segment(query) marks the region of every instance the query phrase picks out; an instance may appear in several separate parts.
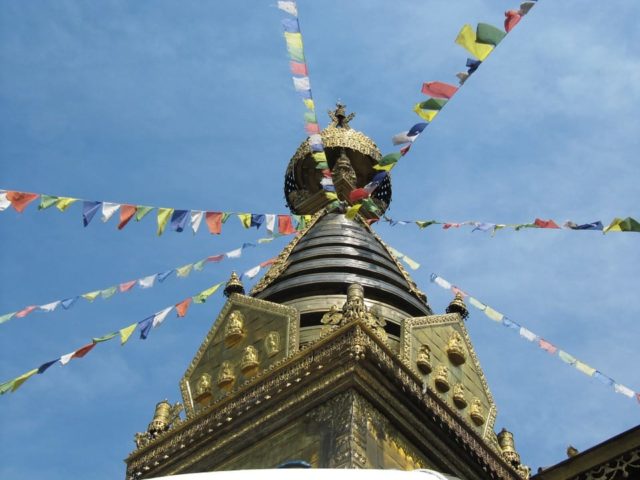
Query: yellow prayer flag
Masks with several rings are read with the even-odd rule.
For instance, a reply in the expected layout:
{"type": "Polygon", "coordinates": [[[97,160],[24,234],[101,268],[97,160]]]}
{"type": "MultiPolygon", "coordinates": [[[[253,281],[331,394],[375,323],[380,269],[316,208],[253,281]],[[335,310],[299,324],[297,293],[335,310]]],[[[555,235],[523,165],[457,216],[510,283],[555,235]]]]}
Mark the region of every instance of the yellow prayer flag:
{"type": "Polygon", "coordinates": [[[362,206],[362,203],[350,206],[345,215],[346,219],[353,220],[362,206]]]}
{"type": "Polygon", "coordinates": [[[291,48],[295,48],[302,49],[303,45],[302,37],[301,33],[297,33],[285,32],[284,34],[287,46],[287,47],[291,48]]]}
{"type": "Polygon", "coordinates": [[[192,269],[193,265],[194,264],[190,264],[177,268],[176,269],[176,273],[178,277],[182,277],[183,278],[188,276],[192,269]]]}
{"type": "Polygon", "coordinates": [[[249,213],[241,213],[237,215],[241,223],[245,229],[247,229],[251,227],[251,214],[249,213]]]}
{"type": "Polygon", "coordinates": [[[327,162],[327,158],[325,153],[323,152],[314,152],[312,155],[313,158],[315,162],[327,162]]]}
{"type": "Polygon", "coordinates": [[[119,331],[121,341],[121,345],[124,345],[128,340],[136,328],[138,324],[136,323],[135,323],[131,325],[120,330],[119,331]]]}
{"type": "Polygon", "coordinates": [[[62,212],[63,212],[72,204],[78,200],[79,199],[67,197],[60,197],[56,202],[56,207],[62,212]]]}
{"type": "Polygon", "coordinates": [[[272,242],[276,237],[268,237],[266,238],[262,238],[258,239],[258,243],[261,244],[272,242]]]}
{"type": "Polygon", "coordinates": [[[380,165],[375,165],[372,167],[376,170],[382,171],[386,171],[388,172],[395,166],[397,162],[391,164],[382,166],[380,165]]]}
{"type": "Polygon", "coordinates": [[[158,224],[157,235],[161,236],[174,210],[173,208],[158,208],[157,223],[158,224]]]}
{"type": "Polygon", "coordinates": [[[428,122],[430,122],[438,115],[439,111],[437,110],[425,110],[420,107],[420,103],[417,103],[414,107],[413,111],[420,117],[428,122]]]}
{"type": "Polygon", "coordinates": [[[465,24],[460,31],[454,42],[466,49],[470,53],[480,61],[484,61],[494,48],[494,46],[490,45],[477,43],[475,30],[469,24],[465,24]]]}
{"type": "Polygon", "coordinates": [[[204,303],[207,299],[209,297],[215,293],[223,284],[225,282],[221,282],[221,283],[215,285],[206,290],[203,291],[193,297],[193,301],[196,303],[204,303]]]}
{"type": "Polygon", "coordinates": [[[589,376],[593,376],[596,370],[588,365],[580,361],[576,361],[574,365],[576,369],[589,376]]]}
{"type": "Polygon", "coordinates": [[[32,376],[38,372],[38,369],[34,369],[20,376],[13,380],[12,384],[11,392],[15,392],[22,384],[32,376]]]}
{"type": "Polygon", "coordinates": [[[89,292],[81,295],[82,297],[90,302],[92,302],[100,295],[101,291],[99,290],[97,291],[89,292]]]}
{"type": "Polygon", "coordinates": [[[313,99],[303,99],[303,101],[305,105],[308,110],[315,111],[315,105],[313,99]]]}
{"type": "Polygon", "coordinates": [[[416,262],[412,259],[405,255],[404,255],[402,259],[412,270],[417,270],[420,266],[420,264],[416,262]]]}
{"type": "Polygon", "coordinates": [[[491,319],[498,322],[501,322],[504,317],[504,315],[499,312],[496,311],[489,306],[488,305],[484,311],[485,315],[491,319]]]}
{"type": "Polygon", "coordinates": [[[338,200],[337,194],[334,192],[325,192],[325,197],[329,200],[338,200]]]}
{"type": "Polygon", "coordinates": [[[482,311],[485,311],[486,307],[487,309],[488,307],[478,300],[473,297],[470,296],[468,299],[469,303],[474,307],[482,311]]]}
{"type": "Polygon", "coordinates": [[[604,227],[603,233],[606,233],[610,231],[617,232],[615,231],[619,232],[622,231],[620,224],[623,220],[620,218],[615,217],[617,218],[614,218],[610,224],[610,225],[605,228],[604,227]]]}
{"type": "Polygon", "coordinates": [[[303,215],[304,220],[306,225],[308,225],[312,218],[312,215],[303,215]]]}

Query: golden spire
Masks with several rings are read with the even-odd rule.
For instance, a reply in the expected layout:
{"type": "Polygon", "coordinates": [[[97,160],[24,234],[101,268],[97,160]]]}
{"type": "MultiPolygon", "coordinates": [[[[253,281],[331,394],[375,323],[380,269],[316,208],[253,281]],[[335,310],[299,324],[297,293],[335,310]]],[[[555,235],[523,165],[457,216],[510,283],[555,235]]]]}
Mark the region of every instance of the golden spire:
{"type": "Polygon", "coordinates": [[[464,301],[462,294],[459,292],[457,292],[454,298],[446,309],[446,313],[459,313],[463,320],[466,320],[469,314],[468,310],[464,301]]]}
{"type": "Polygon", "coordinates": [[[224,292],[224,296],[228,297],[233,293],[238,293],[244,295],[245,291],[242,283],[240,279],[235,271],[233,271],[225,287],[224,292]]]}
{"type": "Polygon", "coordinates": [[[350,129],[349,122],[356,116],[353,112],[346,116],[346,106],[339,101],[336,104],[336,109],[333,111],[328,111],[328,114],[332,121],[331,126],[343,128],[350,129]]]}

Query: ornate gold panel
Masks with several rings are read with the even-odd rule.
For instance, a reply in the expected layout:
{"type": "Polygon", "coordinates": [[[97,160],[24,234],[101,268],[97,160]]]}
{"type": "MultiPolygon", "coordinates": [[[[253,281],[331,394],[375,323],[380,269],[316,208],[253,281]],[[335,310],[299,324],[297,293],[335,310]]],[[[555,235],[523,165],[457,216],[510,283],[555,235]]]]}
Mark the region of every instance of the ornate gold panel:
{"type": "Polygon", "coordinates": [[[465,422],[479,433],[491,445],[496,449],[494,428],[496,413],[496,407],[464,323],[458,314],[446,314],[405,319],[401,336],[400,357],[405,364],[424,379],[425,385],[447,403],[465,422]],[[424,351],[429,350],[429,362],[433,370],[427,374],[421,366],[424,362],[424,351]]]}
{"type": "Polygon", "coordinates": [[[187,416],[190,417],[226,396],[266,370],[271,366],[296,352],[299,347],[299,312],[294,308],[237,294],[232,294],[222,309],[180,382],[180,386],[187,416]]]}

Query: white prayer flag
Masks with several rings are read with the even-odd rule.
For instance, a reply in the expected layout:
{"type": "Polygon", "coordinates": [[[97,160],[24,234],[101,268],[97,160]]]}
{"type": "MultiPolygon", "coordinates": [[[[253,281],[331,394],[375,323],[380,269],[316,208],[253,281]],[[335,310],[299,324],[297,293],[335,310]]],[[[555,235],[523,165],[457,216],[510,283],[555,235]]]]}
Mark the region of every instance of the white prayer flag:
{"type": "Polygon", "coordinates": [[[296,1],[284,1],[280,0],[279,2],[278,0],[278,8],[292,15],[298,17],[297,6],[295,2],[296,1]]]}
{"type": "Polygon", "coordinates": [[[236,249],[226,253],[225,255],[229,258],[238,258],[240,257],[242,252],[242,248],[237,248],[239,249],[236,249]]]}
{"type": "Polygon", "coordinates": [[[310,84],[309,77],[302,77],[298,78],[296,77],[292,77],[292,78],[294,85],[296,91],[305,91],[310,90],[310,84]]]}
{"type": "Polygon", "coordinates": [[[144,289],[153,287],[157,274],[156,274],[149,276],[139,279],[138,282],[139,286],[144,289]]]}
{"type": "Polygon", "coordinates": [[[102,222],[107,222],[120,207],[120,204],[113,203],[107,202],[103,202],[102,207],[102,222]]]}
{"type": "Polygon", "coordinates": [[[39,309],[43,311],[50,312],[54,311],[57,308],[61,301],[57,301],[48,304],[39,306],[39,309]]]}
{"type": "Polygon", "coordinates": [[[155,314],[152,323],[153,328],[157,327],[158,326],[164,321],[168,314],[173,308],[173,306],[171,306],[155,314]]]}
{"type": "Polygon", "coordinates": [[[204,215],[204,211],[191,211],[190,217],[191,227],[194,234],[194,236],[197,232],[199,228],[204,215]]]}
{"type": "Polygon", "coordinates": [[[259,272],[260,270],[260,265],[256,265],[258,266],[252,268],[244,273],[244,277],[245,276],[250,279],[254,278],[259,272]]]}

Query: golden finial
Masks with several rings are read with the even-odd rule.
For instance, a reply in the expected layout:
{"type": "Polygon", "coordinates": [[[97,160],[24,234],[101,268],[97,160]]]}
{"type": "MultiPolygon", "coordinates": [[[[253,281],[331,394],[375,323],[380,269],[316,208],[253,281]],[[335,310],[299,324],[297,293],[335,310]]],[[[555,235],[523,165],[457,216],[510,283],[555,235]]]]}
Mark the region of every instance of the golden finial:
{"type": "Polygon", "coordinates": [[[504,458],[511,464],[516,468],[520,463],[520,457],[515,448],[515,443],[513,434],[504,428],[498,433],[497,437],[498,441],[500,447],[504,458]]]}
{"type": "Polygon", "coordinates": [[[569,458],[571,458],[576,456],[579,454],[579,450],[578,450],[574,447],[571,445],[570,444],[567,448],[566,453],[569,458]]]}
{"type": "Polygon", "coordinates": [[[224,292],[224,296],[228,297],[233,293],[238,293],[244,295],[245,291],[242,283],[240,279],[235,271],[233,271],[225,287],[224,292]]]}
{"type": "Polygon", "coordinates": [[[333,111],[329,111],[328,114],[332,121],[331,126],[341,128],[350,129],[349,122],[355,117],[355,113],[352,113],[346,116],[346,106],[339,101],[336,104],[336,109],[333,111]]]}
{"type": "Polygon", "coordinates": [[[469,313],[468,311],[462,295],[460,292],[457,292],[454,298],[446,309],[446,313],[458,313],[465,321],[468,317],[469,313]]]}

